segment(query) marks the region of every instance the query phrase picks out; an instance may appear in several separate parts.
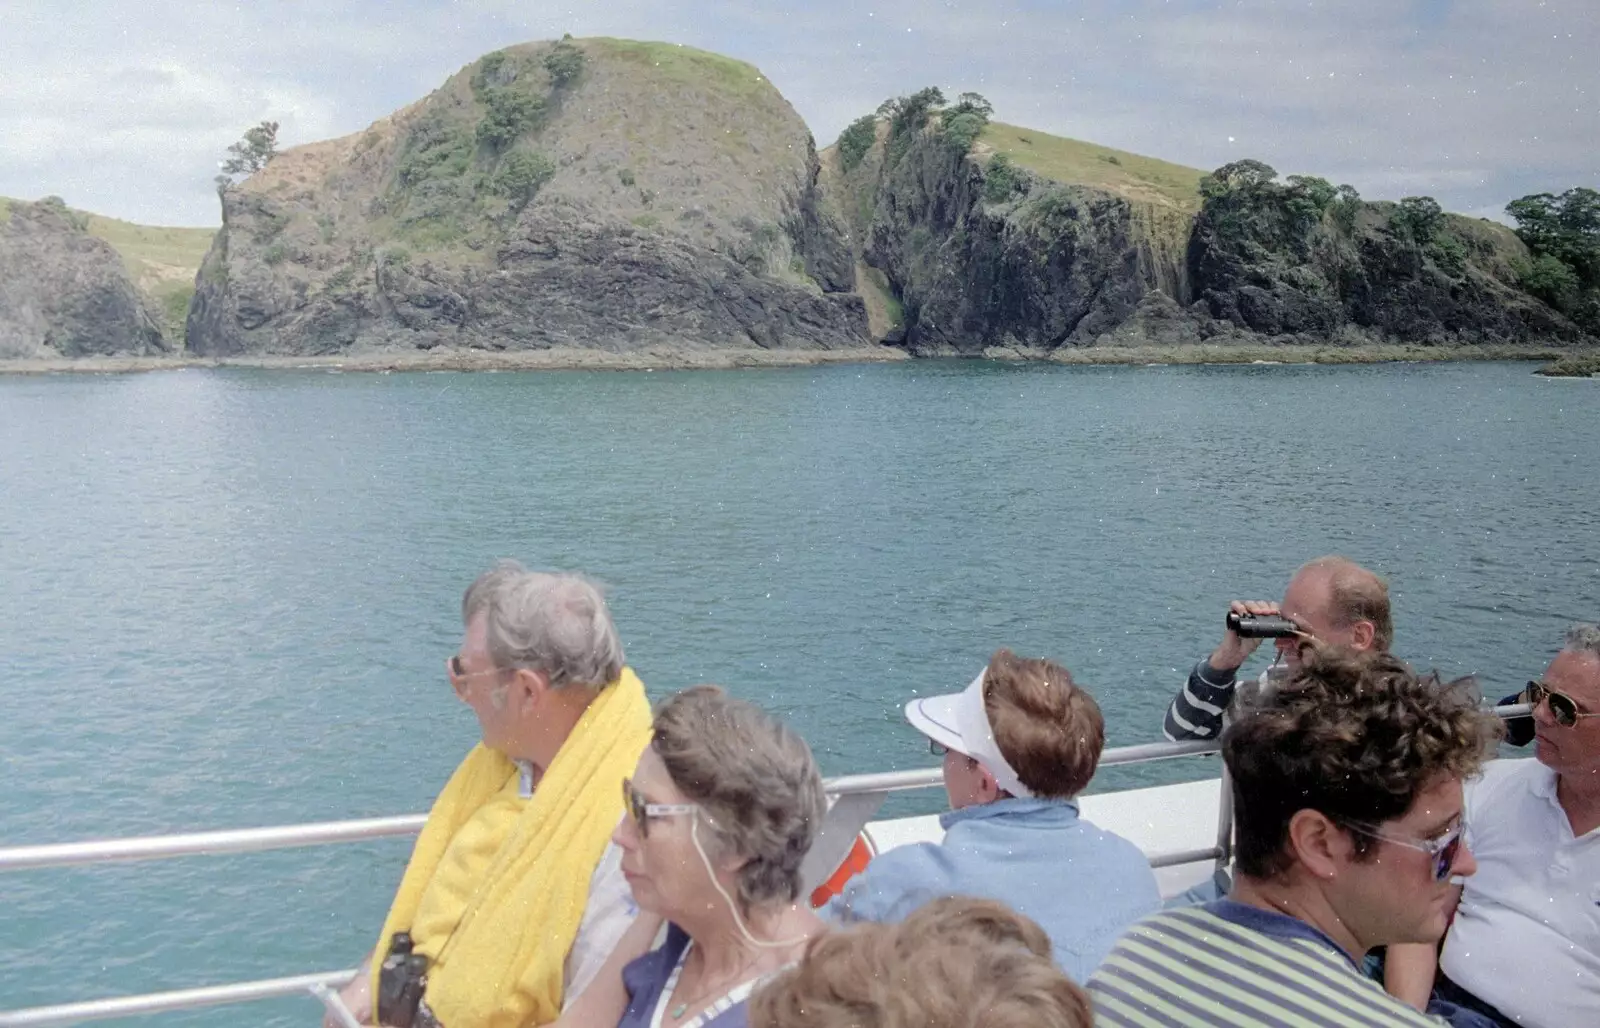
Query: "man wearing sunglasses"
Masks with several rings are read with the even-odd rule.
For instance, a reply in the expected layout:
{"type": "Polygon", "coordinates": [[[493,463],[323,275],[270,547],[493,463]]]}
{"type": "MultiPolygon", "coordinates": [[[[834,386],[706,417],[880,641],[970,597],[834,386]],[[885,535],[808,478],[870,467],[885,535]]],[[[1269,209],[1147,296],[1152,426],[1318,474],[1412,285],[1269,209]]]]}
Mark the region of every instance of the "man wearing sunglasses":
{"type": "Polygon", "coordinates": [[[1132,926],[1089,982],[1099,1028],[1217,1024],[1438,1026],[1438,1021],[1388,995],[1361,971],[1362,958],[1376,946],[1435,941],[1445,933],[1452,894],[1451,878],[1474,873],[1473,856],[1465,845],[1463,785],[1493,753],[1502,728],[1497,718],[1479,708],[1475,691],[1416,675],[1391,655],[1307,645],[1295,675],[1228,727],[1221,744],[1234,791],[1237,878],[1231,896],[1199,907],[1167,910],[1132,926]]]}
{"type": "Polygon", "coordinates": [[[1436,985],[1435,1000],[1467,1007],[1497,1024],[1539,1028],[1572,1028],[1600,1023],[1600,625],[1575,625],[1541,679],[1530,683],[1525,698],[1535,705],[1536,760],[1510,762],[1467,791],[1471,843],[1479,869],[1460,889],[1460,904],[1438,959],[1440,975],[1435,979],[1435,947],[1408,948],[1405,954],[1390,953],[1401,969],[1389,978],[1390,989],[1421,1006],[1436,985]]]}
{"type": "MultiPolygon", "coordinates": [[[[433,805],[379,936],[377,950],[339,996],[362,1023],[445,1025],[454,1028],[553,1023],[599,972],[636,916],[611,833],[624,814],[617,785],[634,767],[650,736],[650,708],[641,683],[624,663],[621,643],[599,588],[579,575],[530,572],[508,560],[479,576],[462,598],[464,633],[460,650],[443,662],[450,689],[476,716],[482,741],[463,760],[433,805]],[[426,960],[426,990],[397,1005],[389,965],[404,965],[400,935],[411,953],[426,960]]],[[[427,724],[419,724],[418,745],[428,745],[427,724]]]]}

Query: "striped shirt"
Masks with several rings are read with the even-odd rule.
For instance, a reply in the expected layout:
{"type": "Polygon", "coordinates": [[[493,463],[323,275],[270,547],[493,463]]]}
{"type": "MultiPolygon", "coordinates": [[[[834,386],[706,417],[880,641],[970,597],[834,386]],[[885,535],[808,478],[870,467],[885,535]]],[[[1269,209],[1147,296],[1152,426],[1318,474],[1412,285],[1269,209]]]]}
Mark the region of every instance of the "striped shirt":
{"type": "MultiPolygon", "coordinates": [[[[1236,681],[1233,672],[1222,672],[1212,668],[1208,660],[1202,660],[1192,669],[1185,685],[1174,698],[1167,711],[1163,728],[1166,738],[1173,741],[1217,739],[1225,725],[1227,712],[1241,683],[1236,681]]],[[[1256,689],[1250,691],[1252,699],[1259,699],[1268,693],[1268,676],[1264,671],[1256,683],[1256,689]]]]}
{"type": "Polygon", "coordinates": [[[1421,1013],[1387,994],[1378,983],[1362,975],[1354,962],[1325,934],[1298,919],[1223,899],[1203,907],[1164,911],[1139,922],[1125,935],[1089,982],[1098,1028],[1164,1028],[1168,1026],[1216,1026],[1220,1028],[1405,1028],[1438,1028],[1446,1022],[1421,1013]]]}

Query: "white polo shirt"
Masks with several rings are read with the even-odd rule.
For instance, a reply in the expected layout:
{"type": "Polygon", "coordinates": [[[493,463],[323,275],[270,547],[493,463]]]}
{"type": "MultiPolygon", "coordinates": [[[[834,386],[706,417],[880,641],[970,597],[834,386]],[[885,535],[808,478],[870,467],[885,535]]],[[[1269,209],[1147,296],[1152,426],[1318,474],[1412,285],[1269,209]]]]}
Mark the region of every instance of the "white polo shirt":
{"type": "Polygon", "coordinates": [[[1488,776],[1467,788],[1468,843],[1479,867],[1465,882],[1461,904],[1442,951],[1441,968],[1454,982],[1526,1028],[1593,1028],[1600,1023],[1600,828],[1574,839],[1569,820],[1556,799],[1556,773],[1535,760],[1495,761],[1488,776]]]}

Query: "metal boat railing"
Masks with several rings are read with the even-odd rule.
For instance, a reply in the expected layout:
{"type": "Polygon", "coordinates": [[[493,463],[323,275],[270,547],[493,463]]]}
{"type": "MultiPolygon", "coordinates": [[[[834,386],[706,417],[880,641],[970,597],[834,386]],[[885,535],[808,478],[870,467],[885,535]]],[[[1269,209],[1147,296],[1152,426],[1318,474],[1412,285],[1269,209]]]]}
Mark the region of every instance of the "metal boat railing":
{"type": "MultiPolygon", "coordinates": [[[[416,835],[426,820],[425,814],[386,817],[144,837],[0,848],[0,872],[144,861],[200,855],[245,853],[416,835]]],[[[360,1028],[336,1000],[333,992],[355,975],[355,968],[310,974],[12,1010],[0,1012],[0,1028],[43,1028],[296,996],[308,996],[321,1002],[350,1028],[360,1028]]],[[[942,771],[934,768],[837,777],[823,783],[833,803],[802,872],[808,886],[826,879],[842,862],[860,832],[891,793],[942,785],[942,771]]],[[[1108,749],[1102,755],[1099,767],[1115,766],[1218,753],[1218,742],[1207,740],[1145,744],[1108,749]]],[[[1225,867],[1231,852],[1231,792],[1222,788],[1216,844],[1211,847],[1150,855],[1151,867],[1160,868],[1210,861],[1225,867]]],[[[1494,708],[1502,718],[1529,714],[1525,704],[1494,708]]]]}

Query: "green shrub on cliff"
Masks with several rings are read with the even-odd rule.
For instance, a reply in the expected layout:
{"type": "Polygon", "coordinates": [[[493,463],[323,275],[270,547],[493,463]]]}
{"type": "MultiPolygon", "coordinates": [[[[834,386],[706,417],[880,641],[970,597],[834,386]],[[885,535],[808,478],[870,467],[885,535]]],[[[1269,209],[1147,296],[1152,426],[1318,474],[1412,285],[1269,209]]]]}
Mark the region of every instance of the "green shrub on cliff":
{"type": "Polygon", "coordinates": [[[472,133],[462,124],[447,117],[443,111],[436,108],[427,112],[413,125],[405,141],[397,166],[397,179],[402,186],[412,186],[428,179],[457,177],[465,173],[473,162],[476,145],[472,133]]]}
{"type": "Polygon", "coordinates": [[[1557,196],[1549,193],[1533,194],[1511,202],[1505,209],[1517,223],[1517,234],[1535,255],[1554,258],[1571,270],[1583,288],[1600,288],[1600,191],[1578,186],[1557,196]]]}
{"type": "Polygon", "coordinates": [[[966,113],[951,117],[947,116],[943,122],[943,137],[957,153],[964,154],[968,152],[982,131],[987,122],[976,114],[966,113]]]}
{"type": "Polygon", "coordinates": [[[942,114],[942,126],[944,137],[956,152],[964,155],[969,151],[989,121],[993,112],[993,105],[981,95],[973,92],[963,92],[956,103],[942,114]]]}
{"type": "Polygon", "coordinates": [[[1336,196],[1330,208],[1333,221],[1347,234],[1354,233],[1358,215],[1362,207],[1362,201],[1359,193],[1354,187],[1347,184],[1341,184],[1336,191],[1336,196]]]}
{"type": "Polygon", "coordinates": [[[877,116],[868,114],[851,123],[840,136],[837,145],[843,169],[848,172],[857,167],[875,142],[876,136],[877,116]]]}
{"type": "Polygon", "coordinates": [[[1442,271],[1453,278],[1462,278],[1465,274],[1468,261],[1468,252],[1464,244],[1452,235],[1443,233],[1435,236],[1425,248],[1425,254],[1442,271]]]}
{"type": "Polygon", "coordinates": [[[992,203],[1006,203],[1023,187],[1024,181],[1023,175],[1016,167],[1009,156],[1003,153],[997,153],[990,161],[985,171],[983,195],[986,201],[992,203]]]}
{"type": "Polygon", "coordinates": [[[1578,275],[1564,262],[1552,255],[1546,254],[1518,265],[1517,270],[1520,284],[1525,291],[1558,309],[1565,309],[1571,306],[1580,291],[1580,281],[1578,275]]]}
{"type": "Polygon", "coordinates": [[[1419,246],[1426,246],[1434,237],[1443,219],[1443,210],[1434,198],[1425,196],[1404,197],[1396,206],[1390,217],[1389,227],[1398,237],[1409,240],[1419,246]]]}
{"type": "Polygon", "coordinates": [[[483,90],[482,97],[487,110],[474,131],[477,142],[496,152],[502,151],[522,135],[538,126],[546,114],[546,102],[544,98],[513,85],[483,90]]]}
{"type": "Polygon", "coordinates": [[[517,151],[507,156],[494,176],[493,185],[495,191],[506,197],[513,210],[519,210],[532,200],[540,188],[554,176],[556,169],[554,163],[542,153],[526,151],[517,151]]]}

